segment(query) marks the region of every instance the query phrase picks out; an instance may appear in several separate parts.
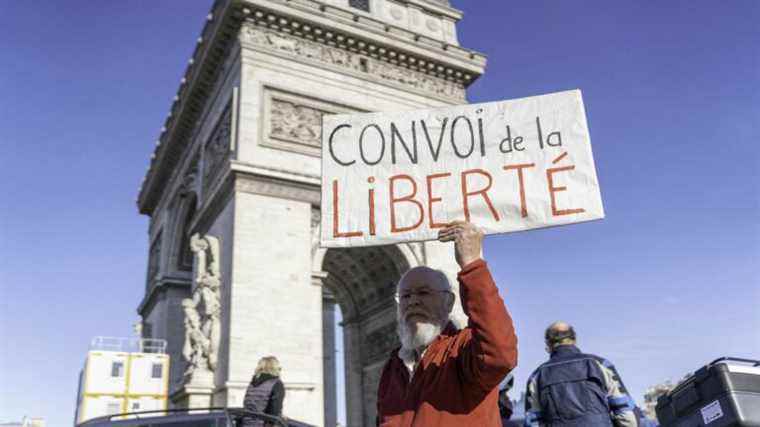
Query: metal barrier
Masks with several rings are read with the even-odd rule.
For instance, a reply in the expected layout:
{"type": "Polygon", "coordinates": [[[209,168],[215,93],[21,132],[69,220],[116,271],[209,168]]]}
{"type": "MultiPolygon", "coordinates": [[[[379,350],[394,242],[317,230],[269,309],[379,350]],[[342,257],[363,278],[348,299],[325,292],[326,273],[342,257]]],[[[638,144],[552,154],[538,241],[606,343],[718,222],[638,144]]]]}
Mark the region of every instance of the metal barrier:
{"type": "Polygon", "coordinates": [[[119,414],[115,414],[94,418],[77,425],[82,427],[130,426],[132,423],[141,422],[134,425],[144,425],[141,421],[150,422],[151,425],[160,426],[164,420],[167,424],[176,425],[177,418],[183,415],[200,415],[207,414],[212,416],[216,414],[223,416],[230,422],[230,425],[235,426],[241,425],[243,418],[250,417],[263,421],[274,427],[289,427],[287,422],[282,418],[239,408],[210,407],[212,408],[196,408],[174,409],[143,411],[119,414]]]}
{"type": "Polygon", "coordinates": [[[99,336],[92,339],[90,346],[90,351],[98,351],[96,350],[106,351],[150,353],[166,354],[167,341],[162,339],[141,338],[113,337],[99,336]]]}

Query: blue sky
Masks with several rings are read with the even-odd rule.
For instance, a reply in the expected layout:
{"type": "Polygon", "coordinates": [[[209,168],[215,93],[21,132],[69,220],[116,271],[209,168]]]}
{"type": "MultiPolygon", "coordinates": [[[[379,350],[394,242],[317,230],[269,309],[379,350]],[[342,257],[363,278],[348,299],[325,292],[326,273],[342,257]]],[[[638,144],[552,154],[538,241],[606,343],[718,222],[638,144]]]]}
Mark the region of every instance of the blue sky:
{"type": "MultiPolygon", "coordinates": [[[[755,1],[585,2],[481,0],[453,1],[466,14],[458,29],[462,45],[488,54],[487,72],[469,91],[470,102],[485,102],[577,88],[583,91],[593,147],[607,217],[604,221],[487,238],[485,254],[514,318],[520,341],[520,359],[516,374],[520,389],[531,370],[546,357],[541,338],[546,324],[561,318],[575,324],[582,348],[613,360],[637,400],[649,385],[682,375],[721,355],[760,357],[760,239],[757,141],[760,121],[760,3],[755,1]]],[[[73,2],[0,2],[0,171],[0,421],[35,415],[47,417],[50,427],[72,424],[77,378],[91,336],[129,334],[143,290],[147,248],[147,218],[137,214],[134,200],[156,139],[211,1],[73,2]]]]}

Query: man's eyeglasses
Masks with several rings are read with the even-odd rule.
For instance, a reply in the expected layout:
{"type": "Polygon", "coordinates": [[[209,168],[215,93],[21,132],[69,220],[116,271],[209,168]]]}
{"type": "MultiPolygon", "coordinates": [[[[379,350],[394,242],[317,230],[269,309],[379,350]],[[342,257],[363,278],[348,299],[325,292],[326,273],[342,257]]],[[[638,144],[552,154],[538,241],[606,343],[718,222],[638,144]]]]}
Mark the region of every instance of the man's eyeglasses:
{"type": "Polygon", "coordinates": [[[412,296],[422,299],[427,299],[431,296],[438,293],[449,293],[452,291],[444,290],[437,290],[421,289],[414,291],[405,291],[401,293],[397,293],[395,296],[396,301],[405,303],[410,301],[412,296]]]}

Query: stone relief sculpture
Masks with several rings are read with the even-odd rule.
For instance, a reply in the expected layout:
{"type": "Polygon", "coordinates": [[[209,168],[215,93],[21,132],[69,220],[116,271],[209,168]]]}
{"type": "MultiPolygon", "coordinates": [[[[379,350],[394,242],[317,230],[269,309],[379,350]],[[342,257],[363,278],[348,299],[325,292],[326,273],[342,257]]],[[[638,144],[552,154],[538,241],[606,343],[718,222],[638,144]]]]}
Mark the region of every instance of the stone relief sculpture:
{"type": "Polygon", "coordinates": [[[203,187],[203,194],[207,194],[208,189],[222,167],[230,151],[231,135],[231,108],[229,103],[222,113],[215,127],[213,132],[206,143],[204,150],[203,169],[203,177],[202,181],[203,187]]]}
{"type": "Polygon", "coordinates": [[[315,157],[321,157],[322,116],[343,113],[361,112],[355,108],[327,100],[300,94],[290,93],[271,87],[264,87],[264,128],[265,136],[260,143],[261,146],[304,154],[315,157]]]}
{"type": "Polygon", "coordinates": [[[316,147],[321,147],[321,124],[322,116],[327,113],[315,108],[283,100],[273,99],[271,107],[271,137],[280,138],[297,141],[300,143],[316,147]]]}
{"type": "Polygon", "coordinates": [[[219,265],[219,241],[215,237],[196,234],[191,237],[190,246],[195,258],[194,290],[191,298],[183,299],[182,304],[185,315],[185,344],[183,350],[183,355],[188,364],[185,374],[186,381],[190,381],[196,373],[205,372],[215,372],[217,365],[219,348],[221,336],[221,279],[219,265]]]}

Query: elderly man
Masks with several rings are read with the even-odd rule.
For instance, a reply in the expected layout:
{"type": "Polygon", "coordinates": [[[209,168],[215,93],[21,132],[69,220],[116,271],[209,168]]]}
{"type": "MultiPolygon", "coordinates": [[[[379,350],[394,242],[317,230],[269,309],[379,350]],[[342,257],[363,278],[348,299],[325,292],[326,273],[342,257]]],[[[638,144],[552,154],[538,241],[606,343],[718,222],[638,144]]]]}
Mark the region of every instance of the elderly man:
{"type": "Polygon", "coordinates": [[[550,360],[543,364],[529,377],[526,396],[526,411],[525,426],[580,427],[633,427],[637,426],[637,418],[634,412],[635,403],[628,394],[614,366],[609,361],[594,355],[581,353],[576,345],[576,336],[573,327],[564,322],[555,322],[546,329],[545,336],[546,349],[550,354],[550,360]]]}
{"type": "Polygon", "coordinates": [[[458,221],[449,224],[439,232],[439,241],[455,243],[456,260],[461,269],[458,275],[462,305],[470,320],[466,328],[458,330],[449,320],[455,297],[444,273],[427,267],[416,267],[404,274],[398,284],[398,330],[402,346],[393,352],[383,370],[378,392],[378,420],[381,427],[463,426],[492,427],[501,426],[497,387],[504,377],[516,366],[517,355],[516,338],[511,318],[485,263],[481,258],[483,233],[472,224],[458,221]]]}

